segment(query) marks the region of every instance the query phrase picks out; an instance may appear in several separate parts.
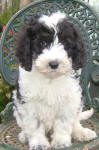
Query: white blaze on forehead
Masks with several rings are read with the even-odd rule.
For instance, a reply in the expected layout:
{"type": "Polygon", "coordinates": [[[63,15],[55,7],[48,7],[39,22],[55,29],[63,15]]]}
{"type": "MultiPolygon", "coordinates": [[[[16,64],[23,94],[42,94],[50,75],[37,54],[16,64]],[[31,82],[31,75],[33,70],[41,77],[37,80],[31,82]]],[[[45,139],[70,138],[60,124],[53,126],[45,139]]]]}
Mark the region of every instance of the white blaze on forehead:
{"type": "Polygon", "coordinates": [[[57,60],[55,59],[60,60],[62,60],[65,56],[67,59],[67,54],[64,50],[64,46],[60,44],[55,44],[57,45],[52,45],[54,46],[50,47],[50,49],[46,49],[44,50],[42,56],[43,54],[45,58],[43,59],[52,60],[57,60]]]}
{"type": "Polygon", "coordinates": [[[53,13],[53,14],[49,16],[45,15],[41,15],[43,16],[39,19],[39,22],[46,24],[47,26],[55,28],[55,27],[58,23],[59,22],[63,20],[65,17],[66,19],[66,14],[58,11],[59,12],[53,13]]]}

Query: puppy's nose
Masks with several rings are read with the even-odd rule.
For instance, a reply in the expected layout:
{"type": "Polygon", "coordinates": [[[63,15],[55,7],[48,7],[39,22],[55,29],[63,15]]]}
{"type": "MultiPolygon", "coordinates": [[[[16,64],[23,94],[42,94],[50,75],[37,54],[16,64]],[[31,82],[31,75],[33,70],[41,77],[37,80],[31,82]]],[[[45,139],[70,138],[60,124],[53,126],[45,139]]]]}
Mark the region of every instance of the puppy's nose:
{"type": "Polygon", "coordinates": [[[50,68],[55,69],[57,69],[59,65],[60,64],[56,61],[53,61],[49,62],[49,64],[50,68]]]}

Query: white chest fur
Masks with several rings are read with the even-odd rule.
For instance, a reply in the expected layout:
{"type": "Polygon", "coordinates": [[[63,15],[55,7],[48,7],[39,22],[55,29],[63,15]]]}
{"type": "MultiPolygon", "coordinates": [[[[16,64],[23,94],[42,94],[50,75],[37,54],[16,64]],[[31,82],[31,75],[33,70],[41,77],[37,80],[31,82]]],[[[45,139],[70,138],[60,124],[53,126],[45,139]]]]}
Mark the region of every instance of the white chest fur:
{"type": "Polygon", "coordinates": [[[79,81],[77,80],[72,76],[70,76],[70,74],[66,76],[62,76],[58,78],[54,79],[49,79],[45,77],[41,74],[34,70],[31,70],[33,71],[28,73],[21,68],[20,67],[19,86],[20,94],[22,95],[23,99],[27,104],[25,105],[28,105],[24,108],[23,109],[27,110],[31,117],[34,111],[35,111],[38,117],[45,122],[46,122],[46,126],[49,128],[51,127],[54,120],[54,118],[65,116],[65,117],[68,116],[75,118],[78,111],[80,107],[81,103],[81,89],[79,85],[79,81]]]}

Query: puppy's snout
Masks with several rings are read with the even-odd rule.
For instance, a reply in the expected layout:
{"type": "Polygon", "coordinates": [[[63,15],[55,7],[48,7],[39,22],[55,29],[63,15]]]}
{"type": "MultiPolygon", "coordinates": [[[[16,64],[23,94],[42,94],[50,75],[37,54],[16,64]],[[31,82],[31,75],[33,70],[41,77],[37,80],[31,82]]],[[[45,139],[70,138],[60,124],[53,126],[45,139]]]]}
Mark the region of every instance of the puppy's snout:
{"type": "Polygon", "coordinates": [[[53,61],[49,62],[49,65],[51,69],[57,69],[59,65],[60,64],[56,61],[53,61]]]}

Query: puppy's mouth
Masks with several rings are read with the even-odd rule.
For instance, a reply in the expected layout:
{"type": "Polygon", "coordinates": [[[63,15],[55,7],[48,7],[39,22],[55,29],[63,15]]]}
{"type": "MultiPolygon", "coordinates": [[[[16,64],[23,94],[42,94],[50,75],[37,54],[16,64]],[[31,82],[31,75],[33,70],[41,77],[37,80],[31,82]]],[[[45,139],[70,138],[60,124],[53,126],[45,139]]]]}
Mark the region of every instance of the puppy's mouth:
{"type": "Polygon", "coordinates": [[[43,72],[42,72],[47,78],[54,79],[59,77],[63,75],[65,73],[62,73],[57,71],[51,70],[53,71],[43,72]]]}

